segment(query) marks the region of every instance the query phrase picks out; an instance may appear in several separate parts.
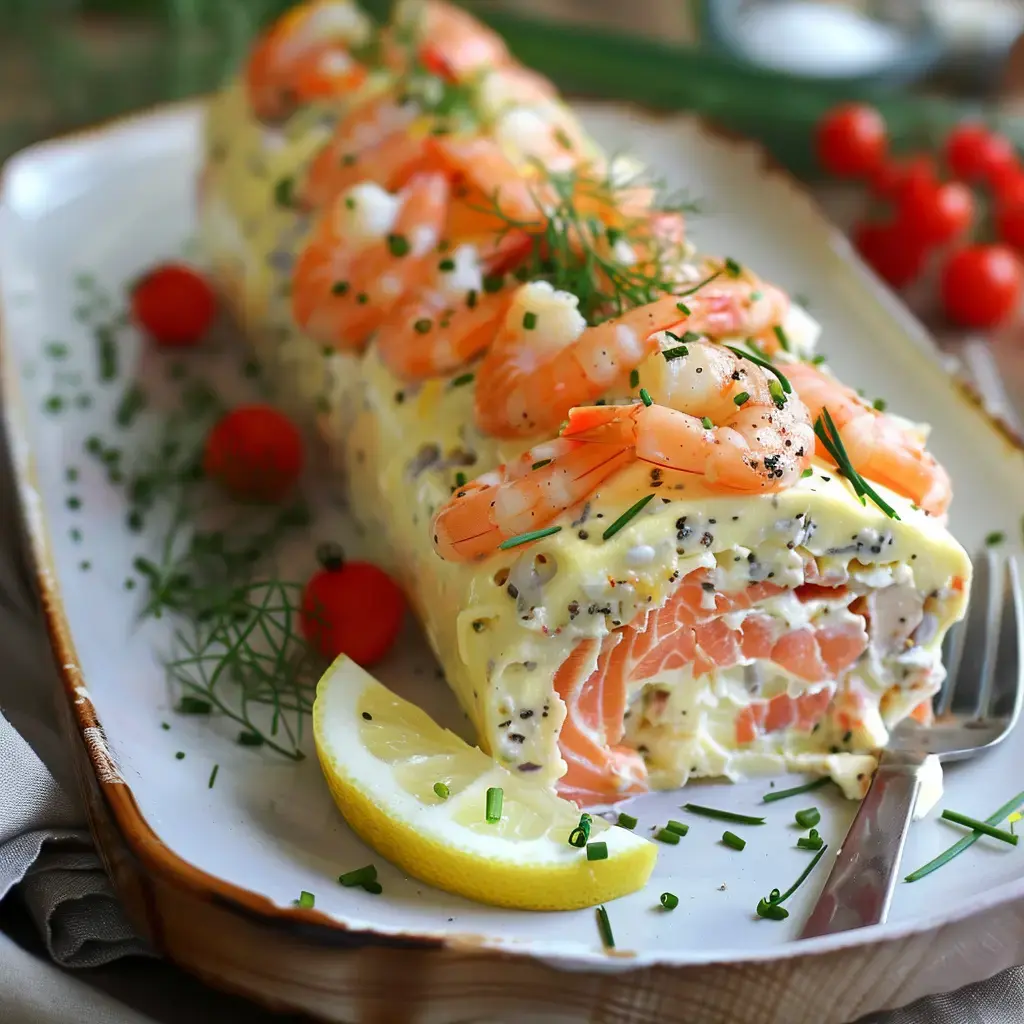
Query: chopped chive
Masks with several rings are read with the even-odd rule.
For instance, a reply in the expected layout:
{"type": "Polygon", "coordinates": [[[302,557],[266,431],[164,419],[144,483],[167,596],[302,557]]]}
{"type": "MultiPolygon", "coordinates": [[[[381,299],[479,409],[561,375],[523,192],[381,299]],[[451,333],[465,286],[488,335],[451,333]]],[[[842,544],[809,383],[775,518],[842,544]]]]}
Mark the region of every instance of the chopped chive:
{"type": "Polygon", "coordinates": [[[872,405],[874,409],[880,412],[884,412],[887,408],[887,404],[886,399],[878,398],[873,401],[872,405]]]}
{"type": "Polygon", "coordinates": [[[584,812],[581,815],[579,823],[570,833],[568,840],[569,845],[581,849],[586,846],[589,840],[591,830],[592,818],[590,814],[584,812]]]}
{"type": "Polygon", "coordinates": [[[192,696],[186,695],[181,697],[180,701],[175,709],[179,714],[194,715],[207,715],[211,713],[212,709],[212,705],[208,700],[192,696]]]}
{"type": "Polygon", "coordinates": [[[219,770],[219,764],[215,764],[212,769],[209,777],[208,784],[208,789],[213,789],[219,770]]]}
{"type": "Polygon", "coordinates": [[[616,824],[621,827],[630,830],[634,829],[638,823],[638,819],[636,817],[620,812],[616,824]]]}
{"type": "Polygon", "coordinates": [[[378,895],[383,892],[383,887],[378,881],[370,881],[362,884],[362,888],[367,892],[371,894],[378,895]]]}
{"type": "Polygon", "coordinates": [[[413,325],[414,329],[417,333],[424,334],[428,333],[432,326],[432,321],[428,318],[420,318],[415,321],[413,325]]]}
{"type": "Polygon", "coordinates": [[[684,357],[688,355],[688,349],[686,345],[682,345],[668,349],[663,350],[662,354],[665,359],[669,361],[679,358],[684,357]]]}
{"type": "Polygon", "coordinates": [[[824,776],[801,785],[784,790],[773,791],[766,794],[762,797],[763,802],[772,802],[818,789],[828,784],[831,780],[828,776],[824,776]]]}
{"type": "Polygon", "coordinates": [[[504,279],[503,275],[497,274],[484,276],[482,283],[484,291],[488,293],[494,293],[498,291],[503,287],[504,279]]]}
{"type": "Polygon", "coordinates": [[[607,948],[614,948],[615,942],[607,912],[603,905],[597,908],[596,914],[599,930],[603,945],[607,948]]]}
{"type": "Polygon", "coordinates": [[[237,737],[237,743],[242,746],[257,747],[262,746],[264,742],[264,738],[257,733],[249,731],[241,731],[237,737]]]}
{"type": "Polygon", "coordinates": [[[478,293],[476,289],[468,290],[466,302],[468,308],[472,309],[476,307],[478,299],[478,293]]]}
{"type": "Polygon", "coordinates": [[[350,286],[347,281],[338,281],[332,284],[331,291],[334,296],[344,296],[349,290],[350,286]]]}
{"type": "Polygon", "coordinates": [[[451,387],[454,388],[463,386],[473,381],[475,376],[475,373],[465,373],[458,376],[451,381],[451,387]]]}
{"type": "Polygon", "coordinates": [[[657,840],[672,845],[677,845],[681,839],[679,834],[663,827],[653,836],[657,840]]]}
{"type": "Polygon", "coordinates": [[[998,828],[983,821],[946,809],[941,814],[942,819],[958,824],[1002,841],[1011,845],[1018,845],[1019,836],[998,828]]]}
{"type": "Polygon", "coordinates": [[[792,394],[792,387],[787,377],[776,367],[769,361],[735,347],[726,345],[728,349],[741,358],[750,361],[774,374],[777,378],[783,390],[786,394],[792,394]]]}
{"type": "Polygon", "coordinates": [[[175,753],[175,758],[178,760],[183,760],[186,756],[183,751],[179,751],[175,753]]]}
{"type": "Polygon", "coordinates": [[[436,782],[433,786],[433,792],[442,800],[447,800],[450,794],[449,788],[444,782],[436,782]]]}
{"type": "Polygon", "coordinates": [[[532,330],[536,327],[537,321],[537,314],[529,310],[528,312],[524,313],[522,323],[524,329],[528,330],[532,330]]]}
{"type": "Polygon", "coordinates": [[[702,417],[701,423],[704,429],[708,430],[712,429],[714,425],[712,421],[708,416],[702,417]]]}
{"type": "Polygon", "coordinates": [[[487,822],[493,824],[499,822],[502,816],[503,798],[503,790],[499,787],[491,787],[487,789],[486,798],[486,802],[485,817],[487,822]]]}
{"type": "Polygon", "coordinates": [[[697,343],[702,341],[704,336],[699,333],[688,330],[685,331],[680,340],[684,343],[697,343]]]}
{"type": "MultiPolygon", "coordinates": [[[[905,877],[904,881],[913,882],[921,879],[949,862],[980,839],[983,833],[979,831],[974,831],[969,835],[965,836],[956,843],[920,868],[905,877]]],[[[1024,791],[1022,791],[986,819],[985,823],[989,825],[997,825],[1024,802],[1024,791]]]]}
{"type": "Polygon", "coordinates": [[[696,814],[720,820],[728,821],[740,824],[755,825],[762,825],[766,820],[762,817],[750,816],[708,807],[691,803],[685,803],[684,809],[696,814]]]}
{"type": "Polygon", "coordinates": [[[821,413],[814,424],[814,432],[836,463],[839,472],[847,478],[862,503],[866,494],[888,517],[899,520],[899,516],[892,507],[885,502],[854,468],[828,409],[824,406],[821,413]]]}
{"type": "Polygon", "coordinates": [[[659,898],[661,906],[667,911],[674,910],[678,905],[679,900],[677,896],[670,892],[663,892],[659,898]]]}
{"type": "Polygon", "coordinates": [[[670,819],[664,828],[681,836],[686,836],[689,830],[689,825],[675,820],[670,819]]]}
{"type": "Polygon", "coordinates": [[[550,464],[552,460],[550,459],[544,459],[536,462],[532,464],[531,469],[533,470],[537,470],[546,466],[550,464]]]}
{"type": "Polygon", "coordinates": [[[369,298],[368,294],[364,292],[361,292],[356,295],[356,302],[359,304],[364,305],[369,302],[369,298]]]}
{"type": "Polygon", "coordinates": [[[645,406],[649,407],[653,405],[653,401],[650,396],[648,392],[645,388],[640,388],[639,395],[642,401],[645,406]]]}
{"type": "Polygon", "coordinates": [[[791,352],[791,346],[786,332],[781,325],[774,325],[773,331],[782,349],[787,352],[791,352]]]}
{"type": "Polygon", "coordinates": [[[455,268],[455,262],[450,258],[445,258],[439,262],[438,266],[440,271],[447,273],[453,271],[455,268]]]}
{"type": "Polygon", "coordinates": [[[377,869],[372,863],[363,867],[341,874],[338,879],[339,883],[345,887],[350,887],[361,886],[377,880],[377,869]]]}
{"type": "Polygon", "coordinates": [[[282,178],[275,184],[273,193],[276,204],[283,207],[287,207],[292,205],[294,178],[286,176],[282,178]]]}
{"type": "Polygon", "coordinates": [[[681,302],[677,302],[677,309],[685,315],[687,316],[691,315],[691,310],[685,303],[681,302]]]}
{"type": "Polygon", "coordinates": [[[506,550],[552,535],[562,530],[562,526],[552,526],[549,527],[521,534],[507,539],[499,544],[499,549],[506,550]]]}
{"type": "Polygon", "coordinates": [[[118,372],[118,352],[114,330],[110,325],[98,325],[95,330],[99,368],[99,377],[101,381],[108,382],[116,379],[118,372]]]}
{"type": "Polygon", "coordinates": [[[780,905],[793,895],[815,868],[827,849],[827,845],[823,845],[798,878],[784,894],[777,889],[773,889],[767,899],[762,898],[757,905],[756,912],[759,917],[777,920],[781,920],[788,917],[788,912],[780,905]]]}
{"type": "Polygon", "coordinates": [[[743,391],[734,396],[733,401],[738,407],[744,405],[750,398],[749,392],[743,391]]]}
{"type": "Polygon", "coordinates": [[[607,859],[608,855],[608,851],[606,841],[587,843],[586,850],[588,861],[598,861],[607,859]]]}
{"type": "Polygon", "coordinates": [[[725,268],[731,277],[737,277],[742,273],[742,269],[739,263],[735,260],[731,258],[727,258],[725,261],[725,268]]]}
{"type": "Polygon", "coordinates": [[[638,369],[634,369],[630,372],[629,383],[631,388],[636,388],[639,384],[640,378],[638,369]]]}
{"type": "Polygon", "coordinates": [[[752,302],[756,302],[763,298],[764,293],[760,290],[755,290],[751,292],[749,297],[752,302]]]}
{"type": "Polygon", "coordinates": [[[602,535],[603,540],[608,540],[617,533],[631,521],[653,498],[655,494],[649,494],[639,500],[632,506],[628,509],[605,530],[602,535]]]}
{"type": "Polygon", "coordinates": [[[355,164],[357,160],[357,154],[344,154],[341,159],[342,166],[351,166],[355,164]]]}
{"type": "Polygon", "coordinates": [[[735,850],[742,851],[745,847],[746,841],[734,833],[727,830],[722,834],[722,842],[726,845],[735,850]]]}
{"type": "Polygon", "coordinates": [[[121,427],[130,427],[137,416],[145,407],[147,399],[145,393],[138,385],[134,383],[127,388],[118,405],[115,415],[115,423],[121,427]]]}
{"type": "Polygon", "coordinates": [[[795,817],[795,822],[803,828],[809,829],[819,824],[821,819],[820,811],[815,807],[796,812],[795,817]]]}
{"type": "Polygon", "coordinates": [[[1001,531],[993,531],[988,534],[985,539],[985,544],[988,546],[996,546],[1002,544],[1005,540],[1005,533],[1001,531]]]}
{"type": "Polygon", "coordinates": [[[403,234],[390,234],[387,238],[387,242],[390,253],[397,258],[405,257],[410,252],[410,244],[403,234]]]}
{"type": "Polygon", "coordinates": [[[801,478],[803,479],[811,477],[813,474],[813,469],[807,467],[801,474],[801,478]]]}
{"type": "Polygon", "coordinates": [[[467,478],[465,473],[461,471],[457,471],[454,479],[456,488],[461,488],[465,486],[467,482],[467,478]]]}
{"type": "Polygon", "coordinates": [[[809,836],[805,837],[800,837],[797,841],[798,848],[816,851],[822,849],[823,841],[819,834],[813,837],[809,836]]]}
{"type": "Polygon", "coordinates": [[[299,900],[295,901],[295,905],[305,909],[310,909],[314,907],[315,903],[315,896],[311,893],[304,890],[300,892],[299,900]]]}

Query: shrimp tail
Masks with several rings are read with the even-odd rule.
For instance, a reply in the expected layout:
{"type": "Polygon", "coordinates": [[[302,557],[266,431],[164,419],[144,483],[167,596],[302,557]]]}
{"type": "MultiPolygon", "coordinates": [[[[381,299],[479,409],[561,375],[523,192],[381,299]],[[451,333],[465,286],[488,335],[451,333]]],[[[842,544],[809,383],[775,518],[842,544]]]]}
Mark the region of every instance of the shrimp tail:
{"type": "Polygon", "coordinates": [[[570,410],[567,423],[560,432],[560,436],[580,441],[604,443],[628,447],[635,447],[637,431],[636,422],[638,412],[641,406],[579,406],[570,410]]]}

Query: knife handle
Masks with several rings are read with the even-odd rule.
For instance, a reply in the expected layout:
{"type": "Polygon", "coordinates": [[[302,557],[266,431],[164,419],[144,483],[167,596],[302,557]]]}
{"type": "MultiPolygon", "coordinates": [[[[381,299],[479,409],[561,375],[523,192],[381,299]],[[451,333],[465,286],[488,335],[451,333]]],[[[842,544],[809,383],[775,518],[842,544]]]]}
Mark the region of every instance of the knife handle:
{"type": "Polygon", "coordinates": [[[884,922],[888,914],[907,833],[920,787],[925,754],[884,753],[867,792],[833,865],[831,873],[799,938],[808,938],[836,933],[884,922]]]}

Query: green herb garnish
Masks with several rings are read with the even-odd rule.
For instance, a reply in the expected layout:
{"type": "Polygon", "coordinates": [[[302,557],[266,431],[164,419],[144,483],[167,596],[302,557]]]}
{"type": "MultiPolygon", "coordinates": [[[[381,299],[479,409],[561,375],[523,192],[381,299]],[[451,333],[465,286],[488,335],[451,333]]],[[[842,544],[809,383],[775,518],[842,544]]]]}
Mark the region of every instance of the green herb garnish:
{"type": "Polygon", "coordinates": [[[369,883],[377,882],[377,869],[372,863],[363,867],[341,874],[338,879],[339,883],[345,887],[349,887],[364,886],[369,883]]]}
{"type": "Polygon", "coordinates": [[[588,843],[586,847],[587,861],[598,861],[607,859],[608,855],[608,851],[606,842],[601,841],[597,842],[588,843]]]}
{"type": "Polygon", "coordinates": [[[208,781],[208,789],[212,789],[214,787],[217,776],[219,772],[219,764],[215,764],[212,769],[208,781]]]}
{"type": "Polygon", "coordinates": [[[450,794],[449,786],[442,782],[436,782],[433,786],[433,792],[442,800],[447,800],[450,794]]]}
{"type": "Polygon", "coordinates": [[[827,776],[816,779],[804,784],[784,790],[774,791],[765,794],[762,798],[763,802],[773,802],[793,796],[816,790],[828,784],[832,780],[827,776]]]}
{"type": "Polygon", "coordinates": [[[667,911],[674,910],[678,905],[679,900],[677,896],[670,892],[663,892],[659,899],[661,906],[667,911]]]}
{"type": "Polygon", "coordinates": [[[795,816],[795,820],[797,824],[806,829],[812,828],[820,823],[821,817],[820,813],[817,808],[814,807],[796,812],[795,816]]]}
{"type": "Polygon", "coordinates": [[[614,938],[606,908],[602,905],[597,908],[596,915],[598,927],[602,942],[605,948],[615,948],[615,943],[614,938]]]}
{"type": "Polygon", "coordinates": [[[294,905],[304,909],[310,909],[314,907],[315,903],[315,896],[311,893],[307,891],[301,891],[298,901],[297,899],[294,905]]]}
{"type": "Polygon", "coordinates": [[[502,816],[503,798],[503,790],[499,787],[491,787],[487,789],[486,797],[485,818],[488,823],[493,824],[499,822],[502,816]]]}
{"type": "Polygon", "coordinates": [[[728,830],[723,833],[722,838],[723,844],[738,851],[742,851],[745,847],[746,841],[734,833],[728,830]]]}
{"type": "Polygon", "coordinates": [[[557,525],[521,534],[507,539],[499,544],[499,549],[506,550],[552,535],[561,531],[562,527],[557,525]]]}
{"type": "Polygon", "coordinates": [[[733,346],[725,346],[742,359],[746,359],[767,370],[776,376],[781,386],[784,393],[788,395],[792,393],[792,387],[787,377],[773,364],[768,360],[755,355],[733,346]]]}
{"type": "Polygon", "coordinates": [[[998,828],[983,821],[947,809],[942,811],[942,819],[970,828],[974,831],[997,839],[1008,844],[1016,846],[1019,840],[1018,836],[1010,832],[998,828]]]}
{"type": "Polygon", "coordinates": [[[823,407],[822,412],[814,423],[814,432],[834,460],[839,472],[848,479],[863,504],[865,496],[870,498],[883,512],[891,518],[899,520],[899,516],[889,504],[885,502],[854,468],[846,451],[841,438],[827,407],[823,407]]]}
{"type": "Polygon", "coordinates": [[[690,803],[683,804],[685,809],[693,813],[712,818],[741,824],[754,825],[762,825],[766,820],[762,817],[750,816],[690,803]]]}
{"type": "Polygon", "coordinates": [[[602,539],[606,541],[616,534],[632,520],[653,498],[654,494],[649,494],[639,500],[632,506],[628,509],[605,530],[602,535],[602,539]]]}
{"type": "Polygon", "coordinates": [[[755,911],[759,917],[777,920],[781,920],[788,917],[788,912],[781,905],[793,895],[808,877],[821,859],[828,847],[824,845],[817,853],[790,888],[783,894],[777,889],[773,889],[768,898],[760,900],[755,911]]]}
{"type": "Polygon", "coordinates": [[[579,824],[572,830],[568,838],[569,845],[581,849],[585,847],[588,843],[591,831],[592,817],[587,813],[582,813],[580,819],[579,824]]]}
{"type": "Polygon", "coordinates": [[[670,819],[664,828],[681,836],[686,836],[689,830],[689,825],[675,820],[670,819]]]}
{"type": "Polygon", "coordinates": [[[634,830],[639,820],[636,817],[620,812],[616,824],[628,830],[634,830]]]}
{"type": "Polygon", "coordinates": [[[670,845],[677,845],[680,841],[680,834],[663,827],[659,831],[655,833],[654,838],[657,840],[670,845]]]}

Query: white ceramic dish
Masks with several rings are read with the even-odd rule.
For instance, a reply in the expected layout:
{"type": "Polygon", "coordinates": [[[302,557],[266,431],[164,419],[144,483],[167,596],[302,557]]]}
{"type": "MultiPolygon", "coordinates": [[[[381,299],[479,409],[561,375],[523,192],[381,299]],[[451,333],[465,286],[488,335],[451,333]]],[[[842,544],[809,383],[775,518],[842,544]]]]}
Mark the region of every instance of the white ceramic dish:
{"type": "MultiPolygon", "coordinates": [[[[753,912],[759,897],[794,880],[808,860],[796,848],[792,812],[812,802],[823,809],[822,835],[836,847],[854,807],[819,791],[811,797],[762,806],[769,782],[693,786],[685,798],[748,813],[766,810],[768,825],[742,830],[749,843],[741,854],[722,847],[715,823],[695,825],[679,847],[664,847],[649,887],[608,907],[620,956],[603,952],[591,911],[561,914],[514,913],[465,902],[405,878],[366,849],[340,820],[312,757],[299,765],[232,742],[237,729],[173,714],[159,659],[170,628],[166,622],[137,623],[137,595],[123,585],[146,541],[124,527],[122,499],[81,446],[90,433],[111,434],[111,415],[130,375],[148,371],[144,350],[132,330],[122,331],[121,376],[115,384],[98,381],[94,334],[75,318],[78,273],[90,272],[107,293],[123,296],[125,283],[147,266],[181,252],[191,230],[193,185],[199,165],[199,108],[187,105],[147,114],[92,133],[35,147],[8,163],[0,191],[0,287],[7,424],[41,581],[63,657],[68,697],[105,798],[127,843],[158,844],[167,867],[259,913],[456,947],[494,948],[572,969],[608,970],[763,961],[893,940],[1024,900],[1024,853],[983,842],[924,882],[900,886],[886,926],[797,944],[794,937],[828,869],[831,855],[791,902],[788,922],[760,921],[753,912]],[[337,886],[338,872],[376,859],[385,891],[379,898],[337,886]],[[295,911],[290,905],[302,888],[317,894],[316,912],[295,911]],[[671,915],[654,908],[665,889],[678,893],[681,905],[671,915]],[[68,345],[67,359],[55,362],[44,347],[53,340],[68,345]],[[54,392],[68,399],[59,415],[45,409],[54,392]],[[215,788],[206,785],[214,763],[220,766],[215,788]],[[77,406],[79,393],[92,397],[88,409],[77,406]]],[[[732,255],[808,301],[823,330],[823,346],[843,380],[886,398],[903,414],[933,423],[933,449],[950,470],[956,487],[951,529],[970,550],[996,529],[1018,544],[1024,500],[1024,455],[949,375],[924,333],[861,265],[793,182],[767,167],[758,148],[718,137],[689,119],[657,119],[623,107],[595,106],[584,110],[591,129],[607,146],[632,148],[704,203],[693,229],[706,249],[732,255]]],[[[1024,777],[1024,733],[1019,732],[992,755],[949,771],[944,805],[985,816],[1014,794],[1024,777]]],[[[413,628],[405,646],[378,674],[384,681],[451,722],[451,699],[413,628]]],[[[916,868],[959,837],[933,815],[911,831],[904,864],[916,868]]],[[[683,799],[678,793],[643,797],[630,809],[648,826],[673,816],[683,799]]],[[[335,512],[312,528],[317,540],[345,529],[335,512]]],[[[198,356],[215,377],[226,355],[198,356]]],[[[119,439],[126,451],[140,442],[142,430],[119,439]]]]}

